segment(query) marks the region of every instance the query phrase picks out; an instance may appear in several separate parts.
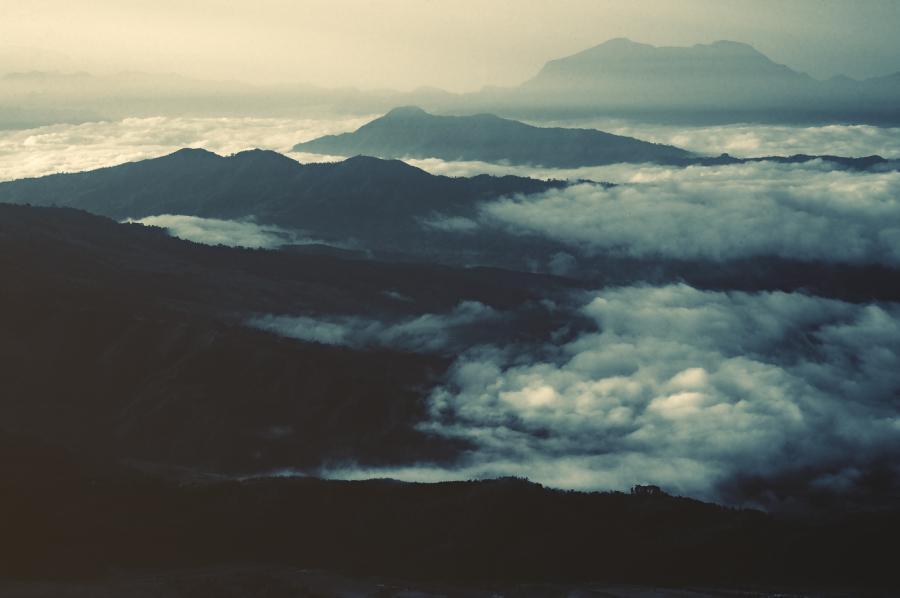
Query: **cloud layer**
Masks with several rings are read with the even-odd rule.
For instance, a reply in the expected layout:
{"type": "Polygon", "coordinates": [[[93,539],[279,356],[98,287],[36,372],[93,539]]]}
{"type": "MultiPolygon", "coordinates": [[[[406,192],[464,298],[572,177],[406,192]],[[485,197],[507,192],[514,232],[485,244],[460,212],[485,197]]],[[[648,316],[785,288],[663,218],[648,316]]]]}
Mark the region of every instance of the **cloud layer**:
{"type": "MultiPolygon", "coordinates": [[[[110,122],[91,122],[78,125],[61,124],[23,130],[0,130],[0,181],[39,176],[61,172],[77,172],[164,155],[185,147],[199,147],[224,155],[255,148],[287,152],[293,145],[322,135],[350,131],[367,122],[371,117],[336,119],[289,119],[225,117],[221,118],[151,117],[147,118],[131,118],[110,122]]],[[[321,161],[324,156],[317,159],[308,161],[321,161]]]]}
{"type": "Polygon", "coordinates": [[[771,506],[786,497],[776,497],[778,478],[787,474],[800,481],[804,491],[850,492],[874,463],[897,463],[900,451],[900,305],[853,305],[799,294],[703,292],[684,285],[611,289],[598,294],[582,310],[599,324],[600,332],[584,334],[559,348],[548,346],[543,359],[524,359],[513,350],[481,347],[458,359],[447,384],[432,393],[431,418],[422,428],[433,433],[470,441],[475,448],[455,467],[416,466],[374,471],[340,467],[327,472],[334,477],[384,476],[422,480],[519,474],[556,487],[587,489],[626,489],[636,483],[658,483],[669,490],[698,497],[771,506]],[[741,487],[743,480],[753,479],[762,490],[749,497],[741,487]]]}
{"type": "Polygon", "coordinates": [[[135,220],[129,219],[125,222],[165,228],[171,235],[183,239],[209,245],[220,245],[254,248],[275,248],[289,244],[309,243],[314,242],[301,236],[297,232],[270,225],[262,225],[246,220],[224,220],[182,215],[162,214],[135,220]]]}
{"type": "Polygon", "coordinates": [[[815,164],[807,166],[756,163],[732,166],[671,169],[657,167],[633,170],[626,184],[610,188],[586,184],[550,191],[541,195],[503,199],[483,206],[482,220],[518,232],[540,234],[591,253],[611,251],[632,256],[722,260],[760,256],[770,256],[830,262],[900,264],[900,173],[866,173],[822,170],[815,164]]]}
{"type": "MultiPolygon", "coordinates": [[[[23,130],[0,130],[0,180],[39,176],[60,172],[76,172],[159,156],[184,147],[201,147],[224,155],[258,147],[287,153],[294,144],[328,134],[352,131],[372,119],[375,115],[359,117],[292,119],[227,117],[219,118],[164,117],[132,118],[109,122],[91,122],[78,125],[61,124],[23,130]]],[[[737,156],[782,155],[800,153],[857,156],[876,154],[889,158],[900,158],[900,130],[887,128],[837,125],[814,127],[739,125],[715,127],[674,127],[612,121],[542,123],[563,126],[586,126],[658,142],[673,144],[702,153],[717,154],[727,152],[737,156]]],[[[562,170],[525,167],[513,167],[475,162],[449,162],[433,159],[408,161],[435,174],[462,176],[484,173],[572,179],[621,180],[632,176],[615,167],[562,170]]],[[[334,161],[340,157],[300,153],[291,153],[300,162],[334,161]]],[[[641,167],[626,168],[632,172],[641,167]]]]}
{"type": "Polygon", "coordinates": [[[604,119],[594,119],[585,121],[560,121],[545,123],[533,123],[539,126],[553,126],[595,128],[613,133],[676,146],[702,154],[718,155],[725,152],[737,157],[755,157],[771,155],[791,155],[795,154],[832,155],[858,157],[876,154],[886,158],[900,158],[900,128],[879,127],[867,125],[839,125],[805,126],[744,124],[713,126],[683,126],[663,125],[604,119]]]}

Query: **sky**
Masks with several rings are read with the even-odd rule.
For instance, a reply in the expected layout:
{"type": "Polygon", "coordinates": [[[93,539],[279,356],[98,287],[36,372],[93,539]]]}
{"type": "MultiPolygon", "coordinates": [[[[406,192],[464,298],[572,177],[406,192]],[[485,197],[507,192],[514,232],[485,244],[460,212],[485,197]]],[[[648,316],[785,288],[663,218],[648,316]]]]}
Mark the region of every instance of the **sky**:
{"type": "Polygon", "coordinates": [[[627,1],[591,0],[291,0],[41,0],[0,0],[0,71],[39,69],[107,73],[128,70],[177,73],[197,78],[246,81],[251,83],[304,82],[330,87],[343,86],[404,89],[430,85],[454,91],[476,90],[486,85],[513,86],[535,74],[546,60],[568,55],[618,36],[656,45],[689,45],[727,39],[749,43],[776,61],[823,79],[840,73],[859,78],[889,74],[900,70],[900,1],[770,0],[631,0],[627,1]]]}

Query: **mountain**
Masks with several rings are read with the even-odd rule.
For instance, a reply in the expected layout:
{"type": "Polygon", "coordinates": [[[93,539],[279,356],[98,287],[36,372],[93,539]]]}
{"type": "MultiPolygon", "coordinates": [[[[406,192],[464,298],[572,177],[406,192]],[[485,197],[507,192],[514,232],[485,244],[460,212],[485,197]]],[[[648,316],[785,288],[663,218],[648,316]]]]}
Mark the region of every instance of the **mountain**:
{"type": "Polygon", "coordinates": [[[437,213],[452,216],[473,215],[479,202],[505,195],[534,193],[565,185],[559,181],[542,181],[512,176],[496,177],[484,175],[468,178],[438,177],[404,163],[359,156],[335,164],[302,164],[272,151],[252,150],[225,157],[200,149],[183,149],[167,156],[82,173],[64,174],[0,183],[0,202],[74,207],[117,219],[136,218],[160,214],[181,214],[211,218],[234,219],[253,217],[257,222],[313,232],[320,240],[339,242],[355,241],[375,250],[405,249],[419,240],[426,246],[434,237],[421,222],[437,213]]]}
{"type": "MultiPolygon", "coordinates": [[[[427,262],[461,266],[487,266],[521,271],[565,274],[596,286],[650,282],[684,281],[701,288],[759,290],[807,289],[822,295],[842,298],[895,300],[900,297],[900,280],[890,267],[831,264],[766,257],[724,261],[639,258],[613,253],[582,252],[564,242],[539,235],[521,234],[482,218],[481,205],[502,195],[538,193],[568,184],[563,181],[543,181],[512,176],[457,178],[435,176],[399,161],[358,156],[338,163],[304,165],[274,152],[255,150],[225,157],[203,150],[185,149],[163,157],[80,173],[62,174],[0,183],[0,202],[41,206],[71,206],[119,220],[165,214],[175,214],[224,219],[247,219],[288,229],[298,229],[321,242],[308,247],[287,246],[284,251],[298,258],[371,256],[384,260],[427,262]],[[560,257],[568,265],[559,268],[560,257]]],[[[824,156],[841,168],[897,167],[878,157],[853,159],[824,156]]],[[[689,158],[688,164],[730,164],[748,161],[724,156],[689,158]]],[[[802,156],[760,158],[797,163],[817,158],[802,156]]],[[[277,295],[271,282],[261,297],[277,295]]],[[[193,275],[202,280],[209,274],[200,270],[193,275]]]]}
{"type": "Polygon", "coordinates": [[[820,81],[775,62],[748,44],[726,41],[683,47],[659,47],[618,38],[569,56],[549,61],[535,76],[516,88],[484,95],[482,100],[490,105],[504,106],[507,111],[528,114],[590,113],[671,122],[769,122],[846,121],[884,124],[900,122],[900,113],[896,110],[900,89],[891,83],[889,77],[858,82],[846,79],[820,81]]]}
{"type": "Polygon", "coordinates": [[[363,154],[387,158],[440,158],[446,160],[470,160],[564,168],[627,162],[677,163],[691,156],[690,152],[671,146],[652,143],[590,129],[542,128],[488,114],[468,116],[437,116],[416,107],[402,107],[366,124],[354,132],[327,136],[296,145],[293,150],[324,154],[350,155],[363,154]]]}
{"type": "Polygon", "coordinates": [[[563,92],[596,93],[606,102],[614,100],[645,102],[653,91],[665,89],[667,95],[655,97],[666,103],[689,101],[706,105],[713,101],[711,94],[759,94],[761,85],[777,85],[777,92],[801,88],[813,82],[813,78],[775,63],[748,44],[726,41],[683,47],[658,47],[618,38],[570,56],[548,62],[536,76],[523,84],[521,89],[542,92],[563,92]]]}
{"type": "Polygon", "coordinates": [[[700,156],[672,146],[646,142],[591,129],[563,128],[542,128],[488,114],[469,116],[441,116],[430,114],[417,107],[400,107],[360,127],[356,132],[325,136],[295,145],[294,151],[334,155],[368,154],[385,158],[438,158],[450,161],[471,160],[507,164],[522,164],[556,168],[573,168],[618,163],[655,163],[679,166],[713,166],[765,161],[784,163],[801,163],[820,160],[835,167],[857,170],[895,170],[900,168],[900,161],[884,159],[880,156],[850,157],[823,155],[764,156],[749,158],[736,158],[726,154],[715,156],[700,156]]]}

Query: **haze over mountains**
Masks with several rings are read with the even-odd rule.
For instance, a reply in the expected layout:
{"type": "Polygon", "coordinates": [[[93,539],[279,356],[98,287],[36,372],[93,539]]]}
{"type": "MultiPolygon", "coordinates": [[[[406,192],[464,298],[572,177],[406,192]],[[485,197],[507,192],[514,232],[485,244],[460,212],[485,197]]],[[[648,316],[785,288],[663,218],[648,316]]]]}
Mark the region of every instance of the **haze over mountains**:
{"type": "Polygon", "coordinates": [[[794,112],[797,116],[859,111],[868,111],[888,117],[894,109],[891,103],[900,89],[891,77],[856,82],[846,79],[819,81],[772,61],[748,44],[726,41],[683,47],[657,47],[620,38],[612,40],[570,56],[548,62],[535,77],[523,83],[519,90],[527,98],[560,107],[584,108],[593,105],[617,112],[666,110],[671,112],[710,110],[754,113],[769,109],[794,112]]]}
{"type": "Polygon", "coordinates": [[[0,94],[4,126],[27,126],[50,122],[72,122],[146,114],[241,115],[250,114],[278,116],[316,113],[380,113],[395,106],[416,105],[443,112],[494,112],[505,115],[556,118],[601,114],[663,122],[855,122],[881,124],[900,123],[896,106],[900,97],[900,75],[894,74],[858,81],[840,77],[823,82],[773,62],[748,44],[727,41],[684,47],[658,47],[618,38],[567,57],[551,60],[532,78],[513,88],[487,88],[479,92],[458,94],[427,87],[411,92],[319,88],[300,84],[255,87],[232,82],[197,81],[175,76],[160,76],[135,73],[99,78],[84,74],[65,74],[44,72],[6,74],[0,94]],[[66,108],[59,100],[66,97],[66,108]]]}

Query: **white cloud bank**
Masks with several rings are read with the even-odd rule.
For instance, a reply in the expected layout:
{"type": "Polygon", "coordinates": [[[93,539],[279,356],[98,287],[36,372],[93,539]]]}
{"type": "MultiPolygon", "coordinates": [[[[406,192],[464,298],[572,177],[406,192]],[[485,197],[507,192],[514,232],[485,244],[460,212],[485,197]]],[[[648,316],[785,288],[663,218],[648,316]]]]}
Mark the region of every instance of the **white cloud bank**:
{"type": "MultiPolygon", "coordinates": [[[[289,151],[294,144],[324,135],[355,130],[373,117],[335,119],[287,119],[230,117],[212,118],[170,117],[149,117],[86,123],[77,125],[60,124],[22,130],[0,130],[0,181],[39,176],[61,172],[77,172],[165,155],[185,147],[199,147],[224,155],[255,148],[270,149],[284,153],[289,151]]],[[[307,161],[324,161],[328,156],[304,156],[307,161]]]]}
{"type": "Polygon", "coordinates": [[[184,215],[162,214],[134,220],[128,218],[124,222],[164,228],[173,236],[186,240],[209,245],[221,245],[252,248],[275,248],[289,244],[310,243],[314,241],[301,236],[296,232],[271,225],[261,225],[249,220],[224,220],[184,215]]]}
{"type": "MultiPolygon", "coordinates": [[[[0,181],[63,172],[78,172],[163,155],[184,147],[200,147],[223,155],[257,147],[288,153],[294,144],[324,135],[352,131],[379,115],[361,117],[290,119],[229,117],[215,118],[169,117],[128,118],[117,121],[91,122],[77,125],[60,124],[22,130],[0,130],[0,181]]],[[[725,151],[736,156],[783,155],[798,153],[855,156],[879,154],[887,158],[900,158],[900,129],[855,125],[833,125],[817,127],[734,125],[715,127],[681,127],[648,125],[618,121],[591,121],[587,122],[544,123],[565,126],[587,126],[658,142],[674,144],[699,153],[719,154],[725,151]]],[[[609,168],[596,168],[560,170],[525,167],[514,167],[474,162],[450,162],[412,159],[410,163],[435,173],[457,176],[485,173],[573,179],[618,180],[609,168]]],[[[334,161],[340,157],[303,153],[290,153],[301,162],[334,161]]]]}
{"type": "Polygon", "coordinates": [[[637,483],[657,483],[670,491],[708,499],[764,504],[776,500],[766,496],[743,497],[734,489],[742,479],[763,479],[774,485],[781,474],[802,475],[804,487],[845,491],[852,488],[873,462],[900,463],[900,305],[857,305],[798,294],[704,292],[682,285],[659,287],[628,287],[602,291],[582,311],[597,322],[600,332],[586,334],[559,348],[549,347],[545,360],[516,362],[515,351],[481,348],[459,358],[447,384],[431,394],[431,420],[421,427],[435,434],[468,440],[476,447],[455,467],[411,466],[388,469],[333,468],[324,473],[337,478],[389,477],[422,481],[517,475],[557,487],[583,489],[625,489],[637,483]]]}
{"type": "Polygon", "coordinates": [[[672,145],[698,153],[712,155],[727,153],[737,157],[750,157],[803,154],[814,155],[832,155],[858,157],[877,154],[885,158],[900,158],[900,128],[882,127],[867,125],[843,125],[837,124],[814,126],[739,124],[712,126],[683,126],[663,125],[604,119],[593,119],[582,121],[535,122],[539,126],[550,126],[594,128],[616,134],[634,137],[644,140],[672,145]]]}
{"type": "Polygon", "coordinates": [[[760,256],[770,256],[830,262],[900,264],[900,172],[870,173],[821,170],[815,164],[805,167],[767,163],[756,163],[732,166],[673,169],[659,167],[639,168],[620,172],[626,183],[612,188],[583,184],[535,195],[502,199],[483,206],[482,219],[515,232],[540,234],[591,253],[610,251],[633,256],[720,260],[760,256]]]}

